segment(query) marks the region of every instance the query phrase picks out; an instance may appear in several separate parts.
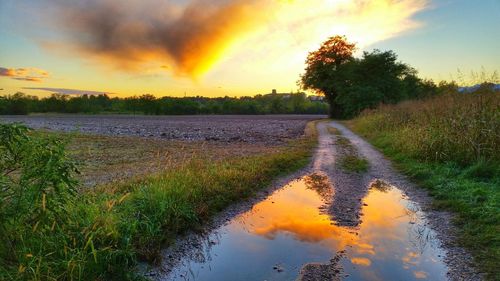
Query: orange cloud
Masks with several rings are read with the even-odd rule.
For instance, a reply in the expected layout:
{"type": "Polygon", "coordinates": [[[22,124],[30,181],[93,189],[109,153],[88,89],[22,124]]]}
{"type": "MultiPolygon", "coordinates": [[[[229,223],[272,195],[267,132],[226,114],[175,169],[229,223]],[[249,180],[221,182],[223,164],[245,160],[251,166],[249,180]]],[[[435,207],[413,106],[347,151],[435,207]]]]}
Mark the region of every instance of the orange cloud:
{"type": "MultiPolygon", "coordinates": [[[[125,70],[139,70],[156,64],[158,70],[162,70],[167,63],[175,74],[187,74],[195,78],[205,73],[217,63],[237,54],[244,61],[250,62],[254,59],[245,56],[257,49],[262,51],[258,60],[268,63],[270,58],[295,52],[286,58],[294,62],[298,56],[303,63],[304,53],[330,36],[337,34],[345,34],[352,40],[364,45],[388,38],[419,25],[410,18],[417,12],[425,8],[428,0],[278,0],[274,1],[260,0],[189,0],[183,1],[143,0],[118,1],[108,0],[90,0],[86,1],[56,1],[47,17],[57,21],[56,26],[64,31],[65,36],[61,45],[82,54],[98,58],[100,62],[113,65],[125,70]]],[[[60,42],[49,42],[45,45],[61,46],[60,42]]],[[[287,66],[275,59],[275,65],[287,66]]]]}
{"type": "Polygon", "coordinates": [[[427,273],[423,271],[414,271],[414,274],[415,278],[420,279],[426,279],[427,277],[427,273]]]}
{"type": "Polygon", "coordinates": [[[42,81],[50,76],[48,72],[44,70],[32,67],[30,68],[8,68],[0,67],[0,76],[8,77],[17,80],[35,82],[42,82],[42,81]]]}
{"type": "Polygon", "coordinates": [[[351,263],[358,265],[365,266],[370,266],[371,264],[371,260],[367,258],[359,257],[354,257],[356,258],[351,258],[351,263]]]}
{"type": "Polygon", "coordinates": [[[161,61],[170,63],[177,72],[195,76],[204,72],[212,66],[222,56],[229,46],[241,36],[262,20],[265,13],[264,1],[249,1],[245,0],[227,1],[218,0],[214,1],[202,0],[189,1],[184,4],[154,0],[144,1],[99,1],[95,0],[82,3],[70,2],[60,2],[53,10],[57,15],[50,18],[63,20],[59,25],[68,37],[70,48],[106,60],[122,68],[133,70],[152,61],[161,61]]]}

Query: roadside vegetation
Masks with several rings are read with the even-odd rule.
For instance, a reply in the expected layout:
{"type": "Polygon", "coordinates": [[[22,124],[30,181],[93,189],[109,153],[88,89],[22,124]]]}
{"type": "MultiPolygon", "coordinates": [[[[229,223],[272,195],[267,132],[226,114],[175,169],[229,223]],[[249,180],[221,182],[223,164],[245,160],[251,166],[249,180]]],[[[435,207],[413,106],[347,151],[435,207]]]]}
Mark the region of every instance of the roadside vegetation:
{"type": "Polygon", "coordinates": [[[333,127],[330,126],[327,128],[330,134],[335,135],[335,140],[336,142],[342,150],[341,156],[339,160],[340,167],[347,172],[356,173],[362,173],[366,172],[369,168],[369,162],[364,158],[360,156],[356,149],[347,138],[343,137],[340,131],[333,127]]]}
{"type": "Polygon", "coordinates": [[[20,125],[0,125],[0,166],[1,170],[0,217],[0,280],[122,280],[143,278],[134,274],[134,268],[139,260],[158,262],[160,258],[160,250],[185,231],[199,229],[207,219],[231,203],[249,196],[258,189],[266,186],[277,176],[297,170],[307,164],[316,141],[314,125],[310,123],[306,129],[306,137],[293,141],[270,152],[245,157],[241,156],[216,160],[193,154],[175,167],[154,175],[142,177],[130,182],[108,184],[94,189],[79,189],[74,175],[79,171],[65,149],[66,144],[57,136],[32,132],[20,125]]]}
{"type": "Polygon", "coordinates": [[[352,129],[366,138],[392,159],[400,169],[429,191],[434,198],[434,206],[453,211],[456,215],[455,223],[461,229],[459,242],[472,252],[480,269],[487,273],[490,280],[496,280],[500,274],[498,263],[500,256],[500,100],[500,92],[485,84],[471,92],[463,93],[452,87],[441,89],[441,94],[427,99],[403,102],[396,105],[382,105],[372,110],[366,110],[358,117],[347,123],[352,129]]]}
{"type": "Polygon", "coordinates": [[[198,96],[194,97],[164,97],[158,98],[152,95],[145,95],[122,98],[116,97],[111,98],[107,95],[90,95],[72,96],[57,94],[53,94],[48,97],[40,98],[21,93],[17,93],[12,95],[0,96],[0,114],[25,115],[31,113],[84,113],[88,114],[109,113],[143,114],[152,115],[180,115],[211,114],[326,114],[328,110],[328,104],[317,97],[308,97],[303,93],[257,95],[253,97],[243,97],[235,98],[231,97],[211,98],[198,96]]]}

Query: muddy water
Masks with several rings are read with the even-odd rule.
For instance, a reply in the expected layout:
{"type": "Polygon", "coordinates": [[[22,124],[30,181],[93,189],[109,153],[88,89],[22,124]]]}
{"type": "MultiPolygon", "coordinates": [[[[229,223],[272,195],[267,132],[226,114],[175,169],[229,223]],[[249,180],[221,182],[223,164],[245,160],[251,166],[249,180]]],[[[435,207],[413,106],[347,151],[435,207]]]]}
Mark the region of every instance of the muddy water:
{"type": "Polygon", "coordinates": [[[332,191],[325,177],[314,175],[291,182],[254,206],[251,210],[236,217],[209,235],[196,255],[182,260],[163,280],[297,280],[304,265],[314,263],[329,263],[331,259],[336,261],[335,274],[347,280],[446,280],[446,267],[442,259],[444,255],[439,247],[432,230],[428,228],[417,206],[406,198],[401,191],[380,181],[373,181],[363,202],[361,224],[355,228],[338,226],[324,210],[332,191]]]}

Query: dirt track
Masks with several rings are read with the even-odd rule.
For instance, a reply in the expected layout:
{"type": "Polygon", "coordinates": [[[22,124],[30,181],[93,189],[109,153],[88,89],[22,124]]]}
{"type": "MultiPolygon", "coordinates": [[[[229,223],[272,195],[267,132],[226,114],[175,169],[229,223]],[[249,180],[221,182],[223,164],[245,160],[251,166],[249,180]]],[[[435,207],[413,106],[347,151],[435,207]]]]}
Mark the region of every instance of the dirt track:
{"type": "Polygon", "coordinates": [[[396,187],[405,193],[412,201],[416,202],[430,228],[436,232],[438,240],[446,253],[445,262],[448,267],[448,272],[447,276],[449,280],[480,280],[484,279],[472,266],[472,256],[466,251],[457,245],[456,230],[452,223],[452,214],[434,210],[431,206],[432,200],[423,189],[416,186],[405,177],[393,169],[392,164],[383,155],[367,142],[344,126],[336,122],[324,122],[317,125],[320,137],[319,145],[313,169],[326,172],[329,176],[334,188],[334,194],[330,207],[330,213],[338,224],[347,226],[356,227],[362,218],[360,213],[362,199],[367,192],[372,180],[377,179],[396,187]],[[336,142],[338,137],[327,133],[327,126],[332,126],[341,132],[342,136],[348,139],[362,157],[368,160],[370,166],[369,171],[361,175],[354,173],[347,173],[340,168],[338,160],[341,156],[342,150],[336,142]]]}
{"type": "MultiPolygon", "coordinates": [[[[472,259],[468,252],[456,245],[455,230],[451,223],[452,216],[448,213],[436,211],[430,208],[431,200],[425,192],[413,184],[398,172],[393,169],[391,163],[369,144],[342,125],[336,122],[323,122],[318,124],[319,142],[315,155],[310,166],[304,170],[292,176],[295,178],[318,173],[326,174],[332,184],[333,194],[327,202],[327,206],[323,210],[327,212],[338,227],[349,229],[356,233],[365,219],[361,211],[364,207],[363,200],[369,192],[370,184],[375,180],[381,181],[402,192],[402,196],[415,203],[415,212],[419,217],[417,224],[435,233],[436,245],[430,247],[439,247],[444,254],[444,262],[445,274],[441,276],[427,276],[427,280],[482,280],[483,278],[471,265],[472,259]],[[334,127],[341,132],[343,137],[347,138],[355,148],[359,155],[367,159],[370,164],[369,170],[364,173],[349,173],[344,171],[339,164],[343,151],[337,143],[338,137],[328,132],[328,126],[334,127]]],[[[190,259],[199,260],[210,255],[211,248],[215,245],[220,243],[224,246],[224,241],[210,241],[210,233],[218,238],[218,231],[228,231],[222,229],[234,218],[251,209],[253,205],[262,200],[268,200],[268,196],[290,179],[290,177],[278,181],[268,189],[252,200],[235,205],[216,217],[212,224],[207,226],[207,233],[202,235],[193,234],[179,240],[174,247],[169,248],[165,252],[166,259],[162,269],[153,270],[148,272],[148,276],[158,280],[169,280],[169,271],[190,259]]],[[[297,280],[340,280],[347,276],[339,264],[341,260],[350,259],[349,252],[339,251],[333,253],[330,261],[324,264],[315,262],[310,264],[304,264],[297,280]]],[[[402,253],[394,252],[396,256],[402,253]]]]}

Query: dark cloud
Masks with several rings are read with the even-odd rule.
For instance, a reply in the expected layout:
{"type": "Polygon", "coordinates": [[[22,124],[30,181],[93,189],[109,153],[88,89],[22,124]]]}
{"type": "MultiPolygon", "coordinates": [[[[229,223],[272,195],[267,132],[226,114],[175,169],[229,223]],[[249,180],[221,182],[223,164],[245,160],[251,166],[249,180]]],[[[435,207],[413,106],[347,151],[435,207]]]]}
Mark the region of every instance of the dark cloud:
{"type": "Polygon", "coordinates": [[[46,91],[59,94],[68,95],[104,95],[102,94],[112,95],[113,93],[106,92],[94,91],[75,89],[58,88],[42,87],[24,87],[23,89],[35,90],[39,90],[46,91]]]}
{"type": "Polygon", "coordinates": [[[178,1],[154,0],[130,1],[93,0],[81,1],[49,1],[54,3],[50,19],[56,19],[58,26],[62,27],[69,39],[69,43],[78,50],[92,54],[109,60],[120,67],[131,68],[154,59],[166,59],[178,72],[196,75],[210,66],[240,34],[248,32],[257,21],[265,14],[262,9],[264,1],[260,0],[192,0],[182,4],[178,1]]]}
{"type": "Polygon", "coordinates": [[[42,81],[50,76],[48,72],[44,70],[36,68],[31,67],[29,68],[10,68],[0,67],[0,76],[7,77],[17,80],[35,82],[42,82],[42,81]]]}

